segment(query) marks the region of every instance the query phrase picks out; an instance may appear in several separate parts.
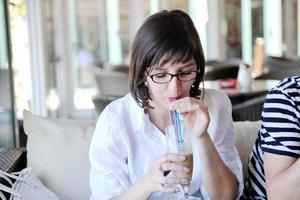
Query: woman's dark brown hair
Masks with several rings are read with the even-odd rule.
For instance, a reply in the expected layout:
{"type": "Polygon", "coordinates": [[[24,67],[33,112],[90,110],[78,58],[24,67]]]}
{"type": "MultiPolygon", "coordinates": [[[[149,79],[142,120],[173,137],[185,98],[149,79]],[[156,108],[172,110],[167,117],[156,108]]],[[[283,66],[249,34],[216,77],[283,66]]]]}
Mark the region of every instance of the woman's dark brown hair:
{"type": "Polygon", "coordinates": [[[195,79],[190,91],[190,96],[195,97],[199,96],[199,85],[203,80],[205,64],[205,61],[201,43],[196,29],[190,17],[185,12],[178,10],[174,10],[170,11],[162,11],[155,14],[146,19],[146,20],[138,31],[132,46],[129,74],[129,85],[131,94],[139,105],[144,108],[146,107],[150,108],[149,101],[151,99],[148,88],[145,84],[147,74],[151,72],[156,65],[162,65],[170,61],[174,63],[182,62],[186,62],[192,58],[194,58],[196,62],[198,72],[196,79],[195,79]]]}

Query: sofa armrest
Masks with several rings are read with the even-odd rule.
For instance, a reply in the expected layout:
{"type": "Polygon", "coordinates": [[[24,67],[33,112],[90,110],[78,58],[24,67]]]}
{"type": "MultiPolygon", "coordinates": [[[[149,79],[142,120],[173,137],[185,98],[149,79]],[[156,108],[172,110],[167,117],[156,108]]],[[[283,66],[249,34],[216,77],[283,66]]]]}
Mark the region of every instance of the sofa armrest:
{"type": "Polygon", "coordinates": [[[234,122],[235,142],[236,147],[240,156],[242,163],[243,171],[243,175],[244,181],[248,174],[248,164],[249,160],[252,150],[254,144],[257,138],[259,130],[261,125],[261,121],[245,121],[241,122],[234,122]]]}
{"type": "Polygon", "coordinates": [[[26,154],[27,153],[26,148],[22,147],[23,148],[1,148],[0,151],[0,170],[10,173],[15,171],[19,171],[26,167],[27,163],[26,154]]]}

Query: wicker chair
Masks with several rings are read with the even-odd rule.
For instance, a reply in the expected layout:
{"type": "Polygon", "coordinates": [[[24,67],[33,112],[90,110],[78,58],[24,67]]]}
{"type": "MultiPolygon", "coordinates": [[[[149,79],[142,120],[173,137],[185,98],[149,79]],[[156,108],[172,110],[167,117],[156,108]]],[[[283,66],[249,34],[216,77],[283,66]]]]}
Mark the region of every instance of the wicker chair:
{"type": "Polygon", "coordinates": [[[99,91],[97,95],[93,96],[92,100],[94,104],[97,114],[100,114],[107,105],[114,100],[121,97],[122,96],[126,95],[129,91],[128,84],[128,74],[129,66],[120,65],[116,66],[109,70],[110,69],[101,69],[95,70],[95,74],[97,86],[99,91]]]}
{"type": "Polygon", "coordinates": [[[95,70],[95,73],[96,83],[99,91],[98,92],[106,96],[122,96],[128,93],[129,92],[128,81],[128,67],[115,67],[114,69],[110,70],[103,70],[99,69],[95,70]]]}
{"type": "Polygon", "coordinates": [[[300,60],[294,60],[289,58],[283,57],[267,56],[264,61],[264,65],[268,67],[270,70],[283,68],[287,69],[292,68],[296,68],[300,67],[300,60]]]}
{"type": "Polygon", "coordinates": [[[94,104],[96,111],[98,115],[103,111],[108,104],[117,99],[121,97],[122,96],[107,96],[99,94],[98,94],[94,96],[93,96],[92,100],[94,104]]]}
{"type": "Polygon", "coordinates": [[[16,171],[18,171],[26,167],[27,162],[26,157],[26,148],[24,147],[20,148],[1,148],[0,151],[0,170],[9,173],[16,171]]]}
{"type": "Polygon", "coordinates": [[[266,79],[274,79],[281,80],[288,77],[300,74],[300,66],[298,67],[286,67],[286,69],[283,65],[282,68],[274,69],[271,70],[267,73],[265,73],[255,78],[255,79],[259,80],[266,79]]]}
{"type": "Polygon", "coordinates": [[[257,97],[265,95],[269,92],[267,91],[253,91],[251,92],[235,94],[230,95],[231,104],[234,106],[240,104],[257,97]]]}
{"type": "Polygon", "coordinates": [[[266,96],[267,95],[260,95],[262,96],[255,97],[244,102],[233,106],[232,111],[233,122],[234,121],[256,121],[261,119],[261,114],[266,96]]]}
{"type": "Polygon", "coordinates": [[[264,67],[268,70],[267,72],[262,74],[255,78],[256,79],[276,79],[281,80],[287,77],[298,75],[300,74],[300,60],[298,59],[299,60],[290,59],[285,57],[281,57],[267,56],[264,60],[264,67]]]}
{"type": "MultiPolygon", "coordinates": [[[[1,148],[0,151],[0,170],[7,173],[16,172],[20,171],[25,168],[26,168],[27,163],[26,154],[26,148],[22,147],[23,148],[1,148]]],[[[5,179],[1,178],[0,179],[0,183],[9,187],[11,186],[5,179]]],[[[10,194],[2,191],[5,197],[8,199],[10,198],[10,194]]]]}

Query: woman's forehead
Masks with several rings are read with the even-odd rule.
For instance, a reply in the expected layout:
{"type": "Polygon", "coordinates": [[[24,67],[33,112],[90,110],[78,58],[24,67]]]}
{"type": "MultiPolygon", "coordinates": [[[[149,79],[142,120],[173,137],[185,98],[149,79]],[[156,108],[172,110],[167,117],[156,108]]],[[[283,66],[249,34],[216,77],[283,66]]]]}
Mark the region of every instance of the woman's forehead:
{"type": "Polygon", "coordinates": [[[174,66],[175,65],[179,67],[183,66],[185,66],[183,67],[192,65],[196,63],[194,58],[191,58],[185,61],[181,61],[171,60],[167,61],[162,59],[154,68],[155,69],[167,69],[171,66],[174,66]]]}

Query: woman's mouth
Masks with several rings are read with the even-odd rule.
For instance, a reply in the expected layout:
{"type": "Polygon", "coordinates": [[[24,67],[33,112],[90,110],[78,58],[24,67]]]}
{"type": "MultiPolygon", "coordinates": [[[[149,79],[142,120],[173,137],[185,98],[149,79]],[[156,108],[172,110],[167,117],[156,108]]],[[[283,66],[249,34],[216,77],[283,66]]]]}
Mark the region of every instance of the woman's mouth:
{"type": "Polygon", "coordinates": [[[172,102],[178,99],[180,99],[180,97],[178,96],[176,97],[168,97],[169,102],[172,102]]]}

